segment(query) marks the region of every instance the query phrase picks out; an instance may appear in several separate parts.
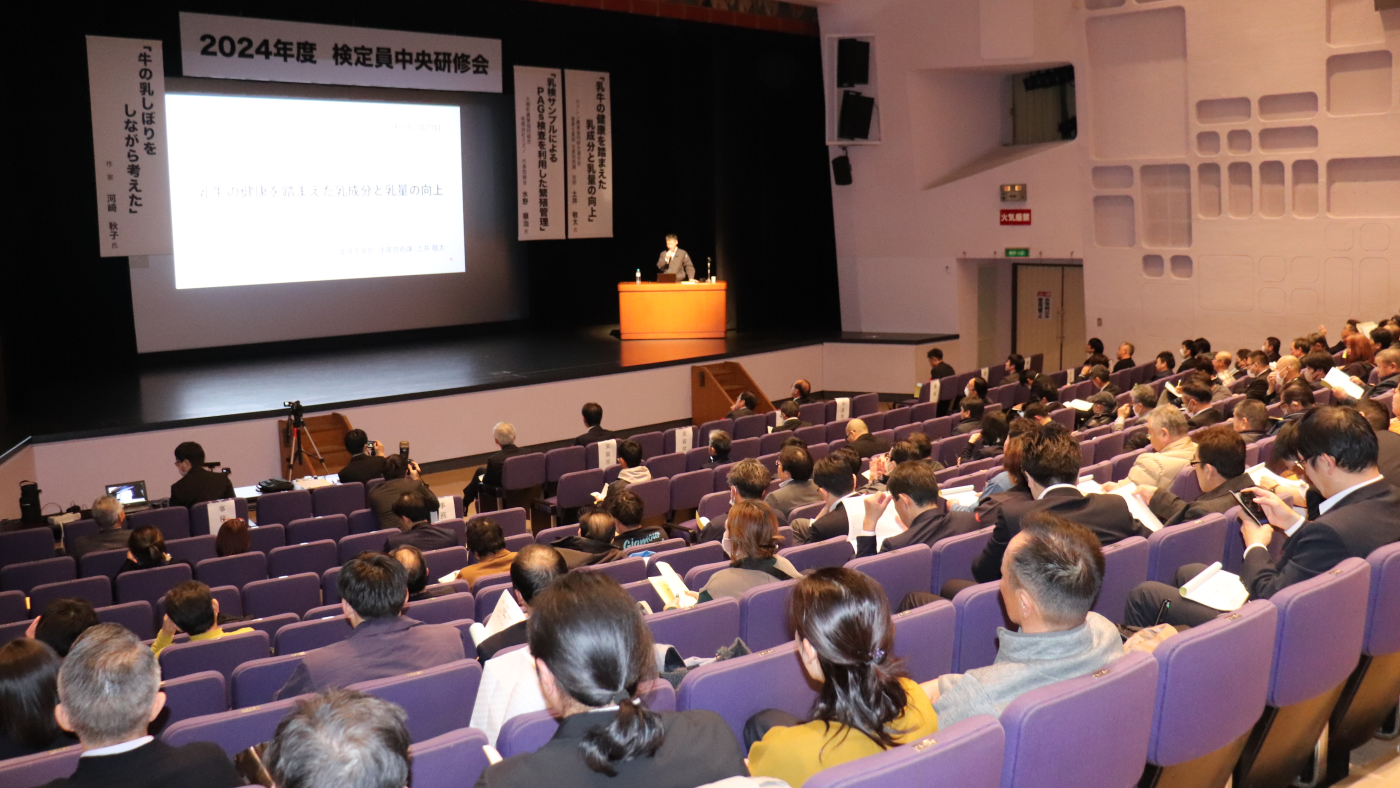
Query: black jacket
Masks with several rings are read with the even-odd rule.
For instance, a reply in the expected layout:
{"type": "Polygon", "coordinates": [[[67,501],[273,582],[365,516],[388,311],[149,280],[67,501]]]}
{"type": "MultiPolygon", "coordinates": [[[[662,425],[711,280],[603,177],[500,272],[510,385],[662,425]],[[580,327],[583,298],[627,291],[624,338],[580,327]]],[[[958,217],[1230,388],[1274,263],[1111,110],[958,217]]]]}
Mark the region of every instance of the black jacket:
{"type": "Polygon", "coordinates": [[[385,458],[378,456],[359,454],[351,457],[350,461],[339,473],[339,478],[342,483],[356,482],[365,483],[373,479],[382,477],[385,458]]]}
{"type": "Polygon", "coordinates": [[[1220,423],[1226,419],[1220,411],[1213,407],[1206,407],[1188,420],[1188,423],[1191,429],[1195,429],[1220,423]]]}
{"type": "Polygon", "coordinates": [[[47,784],[46,788],[78,788],[89,786],[96,788],[135,788],[149,786],[186,786],[208,788],[242,786],[244,782],[223,750],[216,743],[198,742],[179,747],[172,747],[159,739],[155,740],[124,753],[79,759],[76,771],[68,778],[55,780],[47,784]]]}
{"type": "Polygon", "coordinates": [[[970,434],[980,430],[980,419],[967,418],[959,421],[954,427],[952,431],[953,435],[970,434]]]}
{"type": "Polygon", "coordinates": [[[930,380],[947,377],[956,374],[953,368],[945,362],[940,361],[938,364],[931,367],[930,374],[930,380]]]}
{"type": "MultiPolygon", "coordinates": [[[[886,538],[878,551],[883,553],[919,544],[932,545],[944,538],[972,532],[981,528],[975,515],[970,512],[943,512],[936,508],[921,513],[905,532],[886,538]]],[[[856,557],[862,557],[876,554],[876,537],[872,535],[857,535],[856,557]]]]}
{"type": "Polygon", "coordinates": [[[726,416],[727,419],[735,420],[747,416],[754,415],[754,412],[746,406],[742,406],[730,411],[726,416]]]}
{"type": "Polygon", "coordinates": [[[625,557],[624,553],[614,547],[611,543],[592,540],[575,534],[556,541],[552,545],[564,557],[567,567],[571,570],[580,566],[594,565],[619,560],[625,557]]]}
{"type": "Polygon", "coordinates": [[[813,543],[836,538],[848,538],[850,533],[850,525],[844,505],[838,502],[830,511],[811,521],[806,543],[813,543]]]}
{"type": "Polygon", "coordinates": [[[1135,367],[1135,361],[1131,358],[1126,359],[1120,359],[1114,364],[1111,370],[1112,372],[1116,372],[1135,367]]]}
{"type": "Polygon", "coordinates": [[[390,552],[402,546],[409,545],[416,547],[423,552],[457,546],[456,536],[453,531],[423,521],[414,524],[409,531],[388,535],[386,552],[390,552]]]}
{"type": "Polygon", "coordinates": [[[1240,492],[1255,485],[1251,477],[1245,473],[1224,482],[1219,488],[1203,493],[1193,502],[1184,501],[1165,489],[1157,489],[1149,504],[1150,510],[1167,526],[1198,519],[1212,513],[1223,513],[1238,505],[1231,492],[1240,492]]]}
{"type": "MultiPolygon", "coordinates": [[[[483,663],[495,656],[498,652],[512,646],[528,643],[527,625],[529,621],[521,621],[504,629],[481,642],[477,647],[477,659],[483,663]]],[[[503,593],[511,593],[509,588],[503,593]]]]}
{"type": "MultiPolygon", "coordinates": [[[[1053,513],[1092,530],[1103,546],[1108,546],[1130,536],[1150,537],[1151,531],[1132,517],[1126,501],[1116,495],[1084,495],[1074,488],[1063,487],[1048,491],[1040,500],[1010,502],[998,508],[992,536],[983,552],[973,563],[973,576],[980,584],[1000,579],[1002,558],[1012,537],[1019,533],[1022,519],[1033,512],[1042,511],[1053,513]]],[[[982,525],[988,524],[984,517],[982,525]]]]}
{"type": "Polygon", "coordinates": [[[183,477],[171,486],[170,505],[190,507],[198,503],[226,499],[234,497],[234,488],[229,475],[208,470],[202,467],[194,467],[183,477]]]}
{"type": "Polygon", "coordinates": [[[616,436],[611,432],[604,429],[600,426],[593,426],[588,429],[588,431],[576,438],[573,443],[574,446],[586,446],[589,444],[612,439],[616,436]]]}
{"type": "Polygon", "coordinates": [[[463,492],[464,498],[464,504],[476,500],[479,488],[483,485],[490,487],[499,488],[502,483],[503,466],[506,459],[521,453],[522,449],[512,444],[500,448],[497,452],[488,457],[483,474],[479,475],[474,475],[463,492]]]}
{"type": "Polygon", "coordinates": [[[1265,437],[1268,437],[1266,431],[1258,431],[1251,430],[1238,433],[1244,441],[1246,445],[1252,444],[1265,437]]]}
{"type": "Polygon", "coordinates": [[[797,418],[791,418],[784,421],[774,428],[774,432],[787,431],[791,431],[811,425],[797,418]]]}
{"type": "Polygon", "coordinates": [[[1377,433],[1379,448],[1378,468],[1389,484],[1400,491],[1400,434],[1388,430],[1377,433]]]}
{"type": "Polygon", "coordinates": [[[887,452],[891,449],[887,442],[882,439],[876,438],[872,433],[865,433],[847,445],[856,451],[859,456],[863,459],[887,452]]]}

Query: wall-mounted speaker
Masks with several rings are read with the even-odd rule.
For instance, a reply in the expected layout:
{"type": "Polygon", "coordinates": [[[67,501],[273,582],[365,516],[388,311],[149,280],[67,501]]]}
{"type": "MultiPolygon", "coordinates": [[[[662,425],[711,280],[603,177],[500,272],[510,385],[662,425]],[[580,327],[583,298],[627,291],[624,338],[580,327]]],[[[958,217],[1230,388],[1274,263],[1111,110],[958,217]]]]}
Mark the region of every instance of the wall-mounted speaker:
{"type": "Polygon", "coordinates": [[[838,122],[837,137],[843,139],[868,139],[874,106],[874,98],[866,96],[856,91],[843,91],[838,122]]]}
{"type": "Polygon", "coordinates": [[[869,76],[870,43],[853,38],[842,38],[837,41],[837,87],[847,87],[868,84],[869,76]]]}
{"type": "Polygon", "coordinates": [[[853,181],[852,176],[852,169],[848,155],[843,154],[831,161],[834,183],[837,185],[851,185],[853,181]]]}

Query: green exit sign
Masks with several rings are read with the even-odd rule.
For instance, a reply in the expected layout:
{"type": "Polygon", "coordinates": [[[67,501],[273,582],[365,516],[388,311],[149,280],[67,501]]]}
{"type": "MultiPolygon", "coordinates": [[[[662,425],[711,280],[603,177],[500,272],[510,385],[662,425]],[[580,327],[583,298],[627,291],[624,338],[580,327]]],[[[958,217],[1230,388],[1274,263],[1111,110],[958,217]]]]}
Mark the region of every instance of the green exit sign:
{"type": "Polygon", "coordinates": [[[1029,257],[1029,248],[1005,248],[1005,257],[1011,258],[1012,257],[1018,257],[1025,258],[1029,257]]]}

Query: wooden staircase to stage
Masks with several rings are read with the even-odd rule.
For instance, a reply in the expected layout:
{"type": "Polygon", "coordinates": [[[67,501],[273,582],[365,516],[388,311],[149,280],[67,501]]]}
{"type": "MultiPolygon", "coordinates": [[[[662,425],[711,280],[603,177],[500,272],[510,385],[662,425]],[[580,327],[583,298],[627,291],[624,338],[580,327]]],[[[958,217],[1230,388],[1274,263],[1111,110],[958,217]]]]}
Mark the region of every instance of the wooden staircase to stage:
{"type": "Polygon", "coordinates": [[[288,420],[278,420],[279,446],[281,462],[280,469],[286,472],[285,478],[290,480],[310,476],[321,476],[338,472],[348,464],[350,457],[345,447],[345,436],[352,428],[347,417],[337,411],[329,414],[305,416],[306,429],[314,443],[303,436],[303,460],[289,469],[292,447],[288,420]],[[325,461],[325,465],[315,458],[316,448],[325,461]]]}
{"type": "Polygon", "coordinates": [[[777,410],[758,385],[750,376],[741,364],[734,362],[720,362],[711,364],[692,366],[692,423],[697,426],[706,422],[722,419],[734,408],[735,400],[746,390],[752,392],[759,399],[754,413],[765,413],[777,410]]]}

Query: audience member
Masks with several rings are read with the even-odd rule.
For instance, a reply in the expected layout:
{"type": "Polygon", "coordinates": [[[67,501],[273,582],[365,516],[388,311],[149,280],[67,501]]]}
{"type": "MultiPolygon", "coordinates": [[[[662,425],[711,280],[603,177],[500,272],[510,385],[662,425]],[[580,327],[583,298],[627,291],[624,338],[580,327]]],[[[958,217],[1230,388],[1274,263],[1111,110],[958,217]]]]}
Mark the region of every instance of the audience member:
{"type": "Polygon", "coordinates": [[[765,497],[764,501],[778,514],[784,523],[788,520],[793,509],[802,506],[814,504],[822,500],[820,491],[812,481],[813,460],[806,448],[798,446],[787,446],[780,451],[776,468],[779,487],[765,497]]]}
{"type": "Polygon", "coordinates": [[[1379,471],[1390,485],[1400,491],[1400,434],[1389,429],[1391,417],[1385,405],[1373,399],[1364,398],[1355,402],[1353,407],[1361,413],[1371,425],[1377,437],[1378,451],[1377,467],[1379,471]]]}
{"type": "MultiPolygon", "coordinates": [[[[401,519],[393,512],[394,507],[405,493],[415,492],[431,495],[429,488],[420,478],[421,473],[416,463],[408,461],[396,453],[386,458],[383,471],[385,481],[366,494],[368,508],[374,513],[379,522],[379,529],[401,529],[401,519]]],[[[475,498],[464,498],[464,506],[469,506],[475,498]]]]}
{"type": "Polygon", "coordinates": [[[1131,402],[1118,407],[1116,417],[1110,429],[1115,432],[1121,431],[1127,427],[1132,427],[1146,422],[1148,413],[1157,407],[1158,397],[1155,389],[1145,384],[1138,384],[1133,387],[1130,393],[1131,402]]]}
{"type": "Polygon", "coordinates": [[[1286,355],[1279,359],[1275,364],[1275,368],[1261,381],[1257,379],[1249,384],[1246,390],[1246,396],[1263,401],[1267,404],[1273,404],[1277,402],[1282,389],[1301,376],[1301,366],[1296,356],[1286,355]]]}
{"type": "Polygon", "coordinates": [[[1095,367],[1103,367],[1106,371],[1108,366],[1108,358],[1102,354],[1094,354],[1085,360],[1079,371],[1074,377],[1073,382],[1082,382],[1090,380],[1092,371],[1095,367]]]}
{"type": "Polygon", "coordinates": [[[860,458],[864,459],[878,454],[882,454],[889,451],[890,447],[888,442],[871,434],[863,419],[853,418],[848,421],[845,430],[845,438],[849,447],[856,451],[860,458]]]}
{"type": "Polygon", "coordinates": [[[1198,353],[1202,352],[1198,346],[1196,341],[1188,338],[1182,341],[1181,346],[1180,354],[1183,362],[1192,360],[1198,353]]]}
{"type": "Polygon", "coordinates": [[[1348,377],[1363,381],[1368,380],[1371,372],[1375,367],[1375,351],[1370,339],[1356,332],[1346,337],[1345,346],[1343,371],[1348,377]]]}
{"type": "Polygon", "coordinates": [[[497,489],[501,487],[504,464],[506,459],[521,453],[521,449],[516,444],[516,431],[513,425],[502,421],[493,427],[493,440],[499,450],[489,456],[484,467],[474,475],[463,492],[464,506],[478,499],[478,493],[483,487],[497,489]]]}
{"type": "Polygon", "coordinates": [[[1239,380],[1242,375],[1248,375],[1250,367],[1250,356],[1253,351],[1248,348],[1241,348],[1236,351],[1234,365],[1234,375],[1236,380],[1239,380]]]}
{"type": "Polygon", "coordinates": [[[1154,374],[1153,381],[1168,378],[1174,374],[1175,362],[1175,357],[1168,351],[1163,351],[1157,355],[1154,364],[1154,374]]]}
{"type": "MultiPolygon", "coordinates": [[[[1373,550],[1400,540],[1400,498],[1377,470],[1378,446],[1375,432],[1362,414],[1347,407],[1323,406],[1311,410],[1297,425],[1296,451],[1311,486],[1323,496],[1318,516],[1310,520],[1274,493],[1259,487],[1248,488],[1267,516],[1267,522],[1257,525],[1247,515],[1241,518],[1240,530],[1246,547],[1240,577],[1251,599],[1268,599],[1278,590],[1329,571],[1347,557],[1366,558],[1373,550]],[[1288,537],[1279,560],[1273,560],[1268,549],[1276,528],[1288,537]]],[[[1220,611],[1181,597],[1179,588],[1206,567],[1195,563],[1178,569],[1175,587],[1149,581],[1130,593],[1125,624],[1142,627],[1155,623],[1164,602],[1171,602],[1164,621],[1177,625],[1199,625],[1219,615],[1220,611]]]]}
{"type": "Polygon", "coordinates": [[[78,562],[83,556],[93,552],[121,549],[128,546],[130,532],[125,528],[126,518],[124,507],[114,496],[105,495],[92,502],[91,517],[98,524],[99,532],[75,539],[68,555],[78,562]]]}
{"type": "Polygon", "coordinates": [[[615,521],[616,534],[612,542],[614,548],[624,551],[636,547],[662,541],[668,537],[665,529],[655,526],[642,527],[644,515],[644,504],[640,497],[629,490],[623,490],[610,500],[608,509],[615,521]]]}
{"type": "Polygon", "coordinates": [[[1049,412],[1065,407],[1059,400],[1059,391],[1053,380],[1048,375],[1041,375],[1035,379],[1031,386],[1029,404],[1039,403],[1044,405],[1049,412]]]}
{"type": "Polygon", "coordinates": [[[1251,351],[1248,357],[1247,372],[1247,376],[1250,381],[1266,378],[1270,371],[1270,361],[1267,354],[1261,351],[1251,351]]]}
{"type": "Polygon", "coordinates": [[[1227,351],[1219,351],[1214,355],[1213,362],[1213,369],[1215,378],[1219,381],[1221,385],[1228,386],[1234,383],[1235,379],[1233,368],[1235,358],[1234,355],[1227,351]]]}
{"type": "MultiPolygon", "coordinates": [[[[967,462],[982,459],[987,459],[1000,455],[1003,451],[1009,428],[1009,424],[1006,414],[999,410],[986,413],[981,419],[979,431],[972,436],[962,454],[962,461],[967,462]]],[[[918,449],[922,458],[922,446],[918,449]]]]}
{"type": "Polygon", "coordinates": [[[1036,425],[1041,426],[1052,422],[1053,420],[1049,415],[1049,409],[1045,402],[1041,401],[1026,403],[1021,409],[1021,415],[1027,419],[1033,421],[1036,425]]]}
{"type": "Polygon", "coordinates": [[[477,784],[482,788],[537,788],[549,785],[618,788],[654,788],[658,786],[696,786],[747,773],[743,753],[724,719],[710,711],[653,712],[638,694],[640,685],[656,675],[652,637],[631,596],[609,577],[589,572],[566,574],[540,595],[530,620],[528,643],[537,667],[541,693],[560,726],[550,741],[534,752],[518,755],[488,767],[477,784]]]}
{"type": "Polygon", "coordinates": [[[93,606],[89,600],[72,597],[61,597],[48,602],[39,617],[32,621],[26,635],[49,645],[61,657],[66,657],[75,642],[85,631],[101,623],[93,606]]]}
{"type": "Polygon", "coordinates": [[[1039,425],[1032,420],[1021,419],[1010,423],[1002,457],[1002,471],[988,479],[975,505],[968,506],[954,505],[949,508],[959,511],[976,511],[979,521],[992,522],[997,518],[992,509],[1009,501],[1033,501],[1021,464],[1024,446],[1023,435],[1039,430],[1039,425]]]}
{"type": "Polygon", "coordinates": [[[1234,429],[1240,436],[1247,446],[1267,436],[1269,429],[1269,419],[1266,406],[1259,400],[1247,398],[1236,403],[1231,421],[1234,429]]]}
{"type": "Polygon", "coordinates": [[[969,512],[944,512],[940,504],[935,472],[926,465],[916,462],[905,462],[894,467],[889,476],[885,492],[864,497],[861,532],[857,537],[857,556],[875,555],[877,548],[876,526],[888,507],[893,505],[902,533],[884,538],[878,552],[887,552],[918,544],[932,545],[944,538],[970,532],[980,527],[976,517],[969,512]]]}
{"type": "Polygon", "coordinates": [[[1300,361],[1302,368],[1302,378],[1312,390],[1317,390],[1323,386],[1322,380],[1335,365],[1333,357],[1325,351],[1314,350],[1305,355],[1300,361]]]}
{"type": "Polygon", "coordinates": [[[404,545],[413,545],[423,552],[457,546],[456,534],[449,529],[433,524],[430,520],[432,513],[439,511],[440,501],[429,491],[418,489],[404,492],[394,504],[393,512],[399,519],[398,527],[399,533],[390,534],[386,539],[389,551],[404,545]]]}
{"type": "Polygon", "coordinates": [[[58,674],[58,704],[53,712],[60,726],[75,733],[84,751],[72,776],[50,782],[47,788],[133,786],[242,786],[243,780],[219,745],[202,741],[175,748],[146,733],[149,724],[162,712],[166,698],[160,690],[160,672],[155,655],[137,636],[118,624],[108,623],[91,628],[74,646],[58,674]]]}
{"type": "Polygon", "coordinates": [[[1291,344],[1291,355],[1301,360],[1312,348],[1313,342],[1306,337],[1296,337],[1291,344]]]}
{"type": "Polygon", "coordinates": [[[503,649],[527,643],[527,628],[534,601],[541,592],[568,572],[568,567],[559,551],[548,545],[530,544],[523,547],[512,562],[510,569],[512,592],[527,618],[500,631],[477,645],[478,658],[483,664],[503,649]]]}
{"type": "Polygon", "coordinates": [[[1084,428],[1089,429],[1105,426],[1110,426],[1115,422],[1116,401],[1115,396],[1104,391],[1100,391],[1088,397],[1086,401],[1090,403],[1091,409],[1087,414],[1087,418],[1084,423],[1084,428]]]}
{"type": "Polygon", "coordinates": [[[251,550],[251,533],[247,519],[237,518],[232,518],[222,522],[216,535],[215,550],[217,557],[225,557],[247,553],[251,550]]]}
{"type": "Polygon", "coordinates": [[[1097,391],[1115,397],[1122,392],[1119,386],[1111,382],[1111,374],[1107,366],[1101,365],[1096,365],[1090,369],[1089,377],[1097,391]]]}
{"type": "Polygon", "coordinates": [[[772,709],[757,713],[744,727],[752,775],[778,778],[797,788],[819,771],[933,735],[940,723],[925,691],[908,677],[894,654],[894,627],[888,603],[880,586],[865,574],[842,567],[821,568],[796,583],[789,602],[789,619],[795,631],[800,661],[807,676],[821,687],[809,721],[772,709]]]}
{"type": "MultiPolygon", "coordinates": [[[[1326,347],[1328,354],[1333,354],[1342,353],[1345,349],[1346,345],[1345,341],[1348,337],[1357,333],[1358,320],[1353,319],[1348,319],[1343,325],[1341,333],[1341,338],[1336,345],[1326,347]]],[[[1327,338],[1327,330],[1325,325],[1319,325],[1318,333],[1325,339],[1327,338]]]]}
{"type": "Polygon", "coordinates": [[[178,584],[164,595],[166,611],[161,629],[151,647],[153,652],[158,655],[174,642],[174,636],[179,632],[187,633],[190,642],[199,642],[254,631],[247,627],[226,633],[219,625],[220,612],[218,600],[213,598],[210,588],[202,582],[190,580],[178,584]]]}
{"type": "Polygon", "coordinates": [[[517,553],[508,550],[502,526],[494,518],[486,517],[473,520],[467,523],[465,537],[466,545],[470,553],[475,556],[476,562],[460,570],[456,578],[475,585],[480,578],[507,572],[517,553]]]}
{"type": "Polygon", "coordinates": [[[943,352],[940,348],[934,347],[927,352],[926,356],[929,363],[930,371],[929,380],[945,378],[955,374],[954,369],[944,361],[944,356],[943,352]]]}
{"type": "Polygon", "coordinates": [[[33,754],[76,744],[75,740],[60,730],[54,715],[57,698],[57,677],[63,660],[47,643],[22,636],[0,646],[0,760],[33,754]]]}
{"type": "Polygon", "coordinates": [[[580,534],[566,537],[553,543],[553,547],[563,556],[567,567],[571,570],[579,566],[602,564],[620,560],[625,557],[622,551],[613,546],[612,542],[616,536],[616,522],[611,514],[598,508],[583,512],[579,522],[580,534]]]}
{"type": "Polygon", "coordinates": [[[777,555],[779,547],[778,520],[772,509],[759,500],[745,499],[735,503],[726,516],[724,534],[721,543],[727,556],[731,559],[730,566],[713,574],[697,595],[697,601],[702,603],[723,597],[738,599],[750,588],[796,578],[801,574],[787,559],[777,555]]]}
{"type": "Polygon", "coordinates": [[[732,441],[730,434],[721,430],[711,430],[708,435],[709,460],[707,466],[712,467],[730,463],[729,457],[732,441]]]}
{"type": "Polygon", "coordinates": [[[811,396],[811,386],[810,382],[804,379],[799,379],[793,385],[790,395],[793,402],[798,405],[810,404],[815,401],[811,396]]]}
{"type": "Polygon", "coordinates": [[[1277,337],[1270,336],[1266,338],[1262,351],[1267,354],[1267,359],[1270,363],[1276,362],[1280,359],[1281,347],[1281,340],[1277,337]]]}
{"type": "Polygon", "coordinates": [[[1091,530],[1045,510],[1029,515],[1003,554],[999,573],[1002,599],[1007,617],[1019,629],[998,631],[998,654],[993,664],[958,674],[946,674],[923,686],[944,728],[978,714],[997,716],[1018,696],[1048,684],[1093,673],[1124,654],[1117,626],[1091,610],[1102,585],[1105,563],[1100,545],[1091,530]]]}
{"type": "Polygon", "coordinates": [[[810,425],[800,419],[800,408],[795,401],[790,400],[783,403],[779,409],[781,415],[781,419],[778,425],[774,429],[775,432],[784,431],[792,431],[810,425]]]}
{"type": "Polygon", "coordinates": [[[582,408],[582,419],[587,429],[584,433],[575,438],[573,445],[578,446],[585,446],[589,444],[614,439],[614,434],[601,426],[603,415],[603,409],[598,403],[588,402],[582,408]]]}
{"type": "Polygon", "coordinates": [[[1212,513],[1223,513],[1238,505],[1232,493],[1240,492],[1254,485],[1252,478],[1245,473],[1246,461],[1246,443],[1230,425],[1219,424],[1201,431],[1196,437],[1196,458],[1191,461],[1201,492],[1196,501],[1186,501],[1179,498],[1168,488],[1157,488],[1147,485],[1137,487],[1134,494],[1144,501],[1165,526],[1198,519],[1212,513]]]}
{"type": "MultiPolygon", "coordinates": [[[[1375,373],[1378,381],[1373,385],[1361,378],[1353,376],[1351,381],[1363,387],[1362,397],[1373,399],[1395,391],[1400,383],[1400,350],[1393,348],[1380,350],[1375,356],[1375,373]]],[[[1338,401],[1344,403],[1351,400],[1350,396],[1334,388],[1338,401]]]]}
{"type": "Polygon", "coordinates": [[[1282,414],[1281,418],[1270,422],[1270,435],[1276,435],[1283,426],[1301,419],[1309,409],[1315,405],[1315,398],[1312,390],[1303,381],[1295,381],[1283,389],[1280,395],[1279,403],[1282,414]]]}
{"type": "Polygon", "coordinates": [[[963,397],[960,407],[960,421],[954,426],[952,434],[958,435],[976,433],[980,428],[986,405],[982,399],[974,397],[963,397]]]}
{"type": "Polygon", "coordinates": [[[373,479],[382,477],[385,460],[383,444],[378,441],[369,441],[367,434],[363,429],[352,429],[346,433],[344,440],[345,447],[350,456],[350,461],[338,472],[339,480],[343,483],[355,482],[366,483],[373,479]]]}
{"type": "Polygon", "coordinates": [[[331,689],[301,701],[278,725],[275,736],[263,753],[263,761],[274,784],[283,788],[402,788],[409,783],[411,739],[404,709],[393,703],[356,690],[331,689]]]}
{"type": "Polygon", "coordinates": [[[845,458],[833,454],[816,461],[812,479],[821,496],[824,506],[817,518],[793,522],[794,541],[801,543],[811,543],[833,538],[847,538],[851,530],[847,510],[842,501],[854,494],[856,478],[845,458]]]}
{"type": "Polygon", "coordinates": [[[1178,409],[1169,405],[1160,405],[1149,413],[1147,421],[1149,442],[1154,450],[1140,454],[1129,471],[1127,480],[1139,485],[1170,488],[1177,475],[1195,456],[1195,447],[1188,433],[1190,428],[1185,415],[1178,409]]]}
{"type": "Polygon", "coordinates": [[[641,444],[632,440],[624,440],[617,443],[617,462],[621,469],[616,479],[608,485],[608,492],[605,500],[611,500],[618,493],[627,489],[630,485],[643,483],[651,480],[650,470],[643,464],[643,452],[641,444]]]}
{"type": "Polygon", "coordinates": [[[986,402],[989,385],[985,379],[979,376],[969,378],[962,394],[962,398],[978,398],[986,402]]]}
{"type": "Polygon", "coordinates": [[[398,561],[385,554],[365,553],[347,562],[336,579],[342,610],[353,630],[346,640],[308,652],[276,696],[282,699],[379,678],[399,675],[466,658],[461,636],[456,627],[424,624],[401,614],[408,598],[406,570],[398,561]]]}
{"type": "Polygon", "coordinates": [[[733,404],[732,410],[725,416],[729,419],[736,419],[755,414],[758,403],[757,397],[752,391],[744,390],[736,399],[733,404]]]}
{"type": "Polygon", "coordinates": [[[1016,381],[1023,385],[1027,385],[1026,364],[1025,358],[1020,354],[1012,353],[1007,358],[1004,364],[1004,368],[1008,377],[1015,377],[1016,381]]]}
{"type": "Polygon", "coordinates": [[[434,578],[429,577],[428,566],[422,551],[414,545],[404,544],[390,549],[388,553],[404,567],[406,575],[406,583],[410,603],[439,597],[454,593],[452,587],[442,587],[429,590],[429,584],[435,582],[434,578]]]}
{"type": "Polygon", "coordinates": [[[205,451],[199,443],[185,442],[178,445],[175,450],[175,465],[182,478],[171,486],[170,505],[192,507],[197,503],[234,498],[234,487],[228,474],[211,471],[205,467],[205,451]]]}
{"type": "Polygon", "coordinates": [[[128,538],[128,550],[126,559],[118,570],[118,574],[130,571],[159,567],[169,564],[172,560],[170,555],[166,553],[163,535],[159,529],[151,525],[146,525],[130,530],[128,538]]]}
{"type": "Polygon", "coordinates": [[[1194,429],[1219,423],[1224,420],[1223,414],[1211,406],[1212,393],[1209,387],[1197,381],[1190,381],[1182,384],[1179,388],[1184,409],[1188,418],[1188,429],[1194,429]]]}
{"type": "Polygon", "coordinates": [[[1116,356],[1117,359],[1112,369],[1113,373],[1135,367],[1135,363],[1133,357],[1135,351],[1135,347],[1132,343],[1124,342],[1119,345],[1116,356]]]}
{"type": "Polygon", "coordinates": [[[937,459],[932,457],[933,443],[923,432],[915,432],[908,436],[907,440],[915,446],[917,450],[921,461],[928,465],[936,471],[944,469],[944,465],[937,459]]]}

